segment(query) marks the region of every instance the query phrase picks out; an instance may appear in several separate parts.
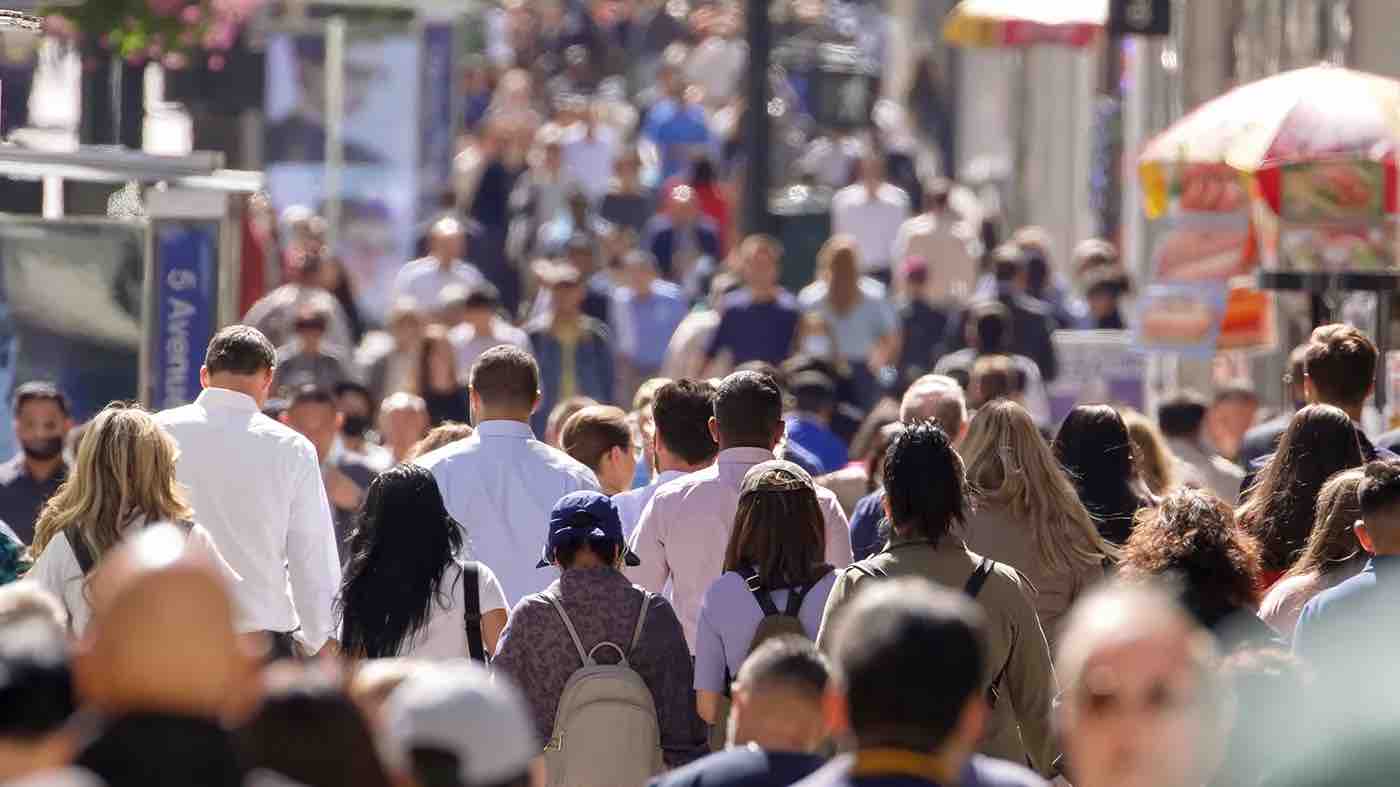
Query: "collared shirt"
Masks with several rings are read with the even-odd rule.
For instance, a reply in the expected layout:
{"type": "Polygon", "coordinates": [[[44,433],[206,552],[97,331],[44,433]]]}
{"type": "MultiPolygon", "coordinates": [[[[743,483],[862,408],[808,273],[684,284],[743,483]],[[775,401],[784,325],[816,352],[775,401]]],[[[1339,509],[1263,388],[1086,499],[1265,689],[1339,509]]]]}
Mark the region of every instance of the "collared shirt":
{"type": "MultiPolygon", "coordinates": [[[[738,504],[740,484],[750,467],[773,458],[771,450],[753,447],[724,449],[712,466],[663,485],[645,509],[630,542],[642,565],[626,569],[629,579],[654,592],[661,592],[668,579],[673,584],[672,599],[693,652],[695,646],[697,623],[705,591],[723,574],[724,557],[738,504]]],[[[823,512],[827,562],[839,569],[850,564],[852,557],[847,519],[834,493],[817,486],[816,495],[823,512]]]]}
{"type": "MultiPolygon", "coordinates": [[[[1014,762],[1030,762],[1039,773],[1050,774],[1058,752],[1051,725],[1052,702],[1058,691],[1049,648],[1032,601],[1033,587],[1012,567],[998,562],[975,599],[987,617],[987,655],[984,690],[1000,675],[999,699],[989,715],[979,752],[1014,762]]],[[[953,537],[944,537],[938,545],[919,540],[895,542],[860,565],[876,574],[892,578],[918,576],[948,588],[962,589],[982,559],[953,537]]],[[[831,652],[832,621],[865,581],[880,582],[861,570],[853,568],[840,573],[829,597],[817,643],[824,651],[831,652]]]]}
{"type": "MultiPolygon", "coordinates": [[[[857,755],[847,754],[838,756],[806,779],[794,783],[792,787],[904,787],[927,786],[938,787],[938,783],[924,779],[913,773],[896,772],[863,775],[854,772],[857,755]]],[[[1015,763],[974,754],[964,767],[957,783],[960,787],[1048,787],[1049,783],[1031,771],[1015,763]]]]}
{"type": "Polygon", "coordinates": [[[620,355],[643,369],[650,370],[659,369],[664,358],[669,340],[689,311],[688,302],[677,285],[658,279],[652,285],[649,293],[641,298],[631,288],[619,287],[613,291],[613,307],[610,312],[617,350],[620,355]]]}
{"type": "Polygon", "coordinates": [[[452,285],[461,285],[469,290],[480,286],[486,280],[475,266],[458,259],[454,260],[445,268],[437,258],[429,256],[409,262],[397,274],[393,287],[394,297],[405,296],[412,297],[420,309],[434,309],[441,306],[441,295],[444,289],[452,285]]]}
{"type": "Polygon", "coordinates": [[[925,213],[909,219],[901,225],[894,240],[893,253],[895,260],[901,261],[913,256],[923,258],[927,267],[927,281],[923,295],[937,302],[963,302],[970,298],[977,285],[979,243],[970,229],[956,221],[956,216],[951,213],[941,216],[925,213]]]}
{"type": "Polygon", "coordinates": [[[448,338],[456,352],[457,370],[464,382],[476,360],[486,351],[498,346],[507,345],[516,347],[527,352],[532,351],[529,338],[525,331],[498,317],[494,317],[491,326],[491,336],[478,336],[474,328],[469,324],[461,324],[451,329],[448,338]]]}
{"type": "Polygon", "coordinates": [[[551,510],[560,498],[574,491],[599,489],[593,472],[564,453],[537,440],[528,424],[492,419],[479,424],[472,436],[422,456],[415,463],[431,471],[439,484],[447,509],[469,537],[471,554],[494,569],[510,605],[549,586],[557,574],[552,569],[535,569],[543,550],[551,510]]]}
{"type": "Polygon", "coordinates": [[[643,511],[660,487],[669,482],[687,475],[684,471],[667,470],[661,472],[651,483],[639,488],[620,493],[611,498],[617,508],[622,522],[624,535],[629,541],[639,522],[643,511]]]}
{"type": "Polygon", "coordinates": [[[857,183],[837,191],[831,202],[832,234],[847,234],[854,238],[860,252],[861,271],[866,272],[890,270],[895,239],[902,225],[910,216],[910,204],[908,196],[903,190],[889,183],[882,183],[872,195],[864,184],[857,183]]]}
{"type": "MultiPolygon", "coordinates": [[[[541,740],[551,740],[560,697],[571,675],[583,666],[577,649],[556,609],[544,595],[554,596],[564,607],[586,652],[603,641],[629,648],[646,594],[613,568],[568,570],[542,593],[529,595],[513,608],[492,666],[499,673],[510,677],[523,689],[541,740]]],[[[628,662],[651,690],[656,710],[664,761],[673,768],[708,754],[706,730],[695,709],[691,661],[675,613],[664,598],[652,596],[637,648],[628,654],[628,662]]]]}
{"type": "Polygon", "coordinates": [[[248,629],[284,632],[298,630],[309,650],[318,651],[333,632],[332,605],[342,579],[331,509],[324,489],[316,450],[305,437],[260,413],[252,397],[227,389],[206,388],[194,403],[157,414],[157,420],[180,446],[176,477],[190,492],[196,520],[208,530],[220,552],[242,579],[234,596],[248,629]]]}
{"type": "Polygon", "coordinates": [[[55,474],[45,481],[39,481],[30,474],[24,455],[20,453],[0,466],[0,520],[10,527],[21,542],[25,544],[32,543],[36,521],[43,506],[68,476],[68,467],[66,463],[61,464],[55,474]]]}

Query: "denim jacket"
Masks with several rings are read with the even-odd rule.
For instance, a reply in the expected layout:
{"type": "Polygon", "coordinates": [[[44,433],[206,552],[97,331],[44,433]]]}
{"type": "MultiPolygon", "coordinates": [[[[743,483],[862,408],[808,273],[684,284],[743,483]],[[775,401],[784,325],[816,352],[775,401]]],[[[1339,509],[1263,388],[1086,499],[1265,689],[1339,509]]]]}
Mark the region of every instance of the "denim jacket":
{"type": "MultiPolygon", "coordinates": [[[[590,397],[601,403],[613,403],[614,362],[609,331],[603,323],[587,316],[581,317],[580,334],[575,353],[575,394],[590,397]]],[[[542,400],[531,421],[537,435],[542,435],[550,412],[558,402],[563,360],[561,344],[552,333],[548,321],[541,320],[533,324],[528,330],[533,352],[540,370],[542,400]]]]}

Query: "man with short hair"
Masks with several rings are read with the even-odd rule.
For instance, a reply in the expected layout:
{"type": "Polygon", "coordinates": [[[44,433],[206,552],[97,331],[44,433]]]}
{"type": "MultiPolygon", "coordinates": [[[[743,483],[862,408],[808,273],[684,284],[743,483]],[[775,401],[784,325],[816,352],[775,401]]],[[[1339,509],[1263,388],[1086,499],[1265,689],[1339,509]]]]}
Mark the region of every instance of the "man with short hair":
{"type": "Polygon", "coordinates": [[[1181,474],[1185,483],[1207,489],[1223,500],[1231,500],[1237,493],[1244,474],[1238,466],[1212,451],[1206,441],[1205,429],[1208,407],[1203,397],[1188,391],[1169,397],[1160,403],[1158,409],[1158,423],[1173,455],[1179,460],[1185,472],[1181,474]]]}
{"type": "Polygon", "coordinates": [[[394,456],[382,446],[369,440],[366,435],[375,427],[377,413],[374,399],[369,389],[357,381],[344,381],[334,388],[337,409],[342,417],[340,432],[332,452],[332,458],[346,452],[357,455],[376,473],[386,470],[394,464],[394,456]]]}
{"type": "Polygon", "coordinates": [[[630,400],[642,382],[659,374],[669,340],[689,311],[689,302],[677,285],[660,279],[655,257],[646,251],[634,250],[622,256],[622,285],[613,289],[610,316],[617,357],[618,395],[622,401],[630,400]]]}
{"type": "Polygon", "coordinates": [[[435,475],[447,508],[469,537],[475,558],[493,567],[510,604],[549,585],[551,574],[529,568],[541,550],[539,524],[546,520],[555,502],[571,492],[598,489],[598,481],[591,470],[562,452],[536,440],[529,420],[540,404],[540,374],[533,357],[516,347],[500,346],[485,351],[470,372],[469,397],[476,428],[473,435],[414,460],[435,475]]]}
{"type": "MultiPolygon", "coordinates": [[[[959,382],[950,377],[939,375],[925,375],[911,385],[901,399],[900,420],[905,426],[932,420],[948,435],[952,435],[955,448],[961,442],[970,427],[965,393],[959,382]]],[[[851,538],[855,560],[863,560],[879,552],[885,546],[885,537],[879,525],[884,518],[885,490],[881,487],[862,498],[856,505],[850,521],[851,538]]]]}
{"type": "Polygon", "coordinates": [[[798,300],[780,285],[782,247],[777,240],[765,235],[752,235],[741,244],[739,250],[745,288],[722,298],[720,322],[705,352],[705,364],[707,368],[723,355],[731,369],[756,360],[777,366],[790,355],[800,315],[798,300]]]}
{"type": "Polygon", "coordinates": [[[391,693],[383,711],[384,729],[382,734],[386,763],[398,776],[403,787],[545,787],[546,776],[537,736],[521,691],[508,680],[493,680],[490,672],[471,661],[457,661],[419,666],[391,693]]]}
{"type": "Polygon", "coordinates": [[[453,284],[471,289],[479,286],[486,281],[477,268],[464,260],[467,236],[466,227],[454,217],[444,216],[433,223],[429,233],[429,255],[409,262],[398,272],[393,285],[393,297],[411,297],[422,309],[436,309],[442,306],[442,292],[453,284]]]}
{"type": "Polygon", "coordinates": [[[198,522],[208,530],[222,555],[241,578],[234,591],[241,617],[252,629],[272,633],[280,653],[293,653],[293,637],[312,653],[319,651],[333,635],[332,605],[342,580],[332,513],[322,480],[317,450],[307,438],[258,412],[268,397],[275,369],[275,350],[265,336],[250,326],[236,325],[221,329],[210,343],[200,375],[204,390],[194,403],[157,414],[156,419],[180,446],[176,477],[189,491],[198,522]]]}
{"type": "Polygon", "coordinates": [[[734,682],[727,735],[728,749],[711,755],[653,781],[651,787],[786,787],[811,774],[826,762],[818,752],[832,732],[823,711],[823,701],[831,679],[831,667],[825,656],[807,639],[790,635],[766,641],[745,660],[734,682]]]}
{"type": "Polygon", "coordinates": [[[629,488],[636,470],[636,461],[632,448],[632,436],[626,413],[616,406],[594,405],[582,409],[570,417],[560,431],[560,443],[564,451],[593,471],[603,492],[608,495],[615,495],[629,488]]]}
{"type": "Polygon", "coordinates": [[[0,522],[9,527],[20,543],[27,544],[33,540],[35,522],[43,506],[68,476],[68,466],[63,455],[64,437],[73,426],[68,399],[56,386],[44,382],[29,382],[18,387],[13,396],[13,429],[21,451],[0,467],[0,522]]]}
{"type": "Polygon", "coordinates": [[[710,466],[718,451],[718,446],[709,429],[709,421],[712,415],[716,387],[704,380],[681,379],[666,384],[658,390],[651,406],[655,433],[646,449],[650,457],[650,464],[658,474],[647,486],[614,495],[613,501],[619,510],[625,535],[630,540],[647,505],[660,487],[676,479],[710,466]]]}
{"type": "Polygon", "coordinates": [[[313,237],[307,239],[304,247],[296,250],[287,266],[287,281],[264,296],[252,305],[244,316],[243,322],[261,331],[278,347],[295,338],[294,324],[302,311],[309,308],[326,313],[330,317],[325,333],[326,344],[348,350],[355,346],[348,316],[338,300],[320,285],[323,267],[328,264],[325,243],[318,230],[313,237]]]}
{"type": "Polygon", "coordinates": [[[836,388],[832,380],[822,372],[810,370],[798,373],[790,379],[789,386],[796,406],[785,418],[788,445],[795,444],[813,455],[821,463],[814,475],[824,475],[844,468],[849,460],[847,445],[831,429],[831,420],[836,407],[836,388]]]}
{"type": "Polygon", "coordinates": [[[526,333],[500,316],[500,298],[498,290],[487,281],[468,291],[461,305],[465,321],[449,330],[448,337],[456,352],[457,369],[470,370],[475,361],[487,350],[499,345],[511,345],[526,351],[530,351],[530,340],[526,333]]]}
{"type": "Polygon", "coordinates": [[[77,708],[66,628],[58,626],[44,616],[31,614],[22,618],[4,620],[4,636],[0,638],[0,784],[96,784],[96,780],[85,781],[76,771],[62,771],[69,762],[79,742],[77,731],[69,722],[77,708]]]}
{"type": "Polygon", "coordinates": [[[532,422],[537,431],[542,431],[555,404],[577,396],[586,396],[601,402],[613,402],[615,380],[614,357],[611,334],[603,323],[584,313],[585,283],[580,272],[573,265],[548,263],[540,267],[542,282],[551,291],[551,310],[528,326],[527,331],[539,371],[541,402],[532,422]]]}
{"type": "MultiPolygon", "coordinates": [[[[641,557],[642,565],[627,572],[631,579],[652,592],[660,593],[669,580],[672,585],[672,598],[692,649],[701,601],[710,584],[722,574],[724,556],[738,505],[741,480],[752,466],[774,459],[774,450],[784,436],[782,393],[771,376],[742,370],[726,377],[719,386],[709,427],[720,449],[714,465],[661,486],[646,507],[631,541],[633,550],[641,557]]],[[[815,491],[823,513],[827,563],[843,568],[851,562],[851,542],[845,515],[834,493],[820,486],[815,491]]]]}
{"type": "MultiPolygon", "coordinates": [[[[1306,359],[1309,343],[1305,342],[1294,348],[1289,356],[1289,366],[1282,379],[1286,392],[1286,408],[1276,416],[1247,430],[1243,437],[1236,456],[1232,457],[1243,468],[1248,469],[1258,460],[1271,454],[1276,450],[1279,441],[1291,422],[1293,414],[1308,403],[1304,388],[1306,359]]],[[[1224,453],[1227,447],[1216,446],[1224,453]]]]}
{"type": "Polygon", "coordinates": [[[1031,357],[1013,352],[1013,328],[1011,311],[999,301],[991,300],[976,303],[969,308],[962,328],[967,347],[950,353],[939,359],[934,367],[934,373],[954,377],[965,389],[970,386],[972,370],[977,359],[987,355],[1003,355],[1010,358],[1019,377],[1018,384],[1026,403],[1027,410],[1038,424],[1048,423],[1051,417],[1048,397],[1038,364],[1031,357]]]}
{"type": "Polygon", "coordinates": [[[638,557],[626,546],[616,508],[607,497],[595,491],[580,491],[561,497],[546,518],[547,530],[540,566],[553,565],[561,572],[558,579],[541,592],[526,596],[514,607],[493,663],[496,673],[513,679],[524,689],[539,736],[557,747],[561,741],[552,740],[558,707],[568,679],[584,664],[578,652],[588,653],[603,641],[627,648],[635,642],[626,660],[649,687],[654,702],[665,764],[675,768],[704,754],[707,742],[704,724],[697,715],[693,691],[693,667],[681,628],[673,608],[664,598],[633,585],[619,569],[639,564],[638,557]],[[644,603],[648,606],[640,632],[636,629],[644,603]],[[565,613],[577,637],[576,642],[563,617],[565,613]]]}
{"type": "Polygon", "coordinates": [[[307,385],[330,389],[353,377],[349,360],[340,354],[339,349],[326,346],[323,342],[329,320],[325,311],[307,307],[299,312],[294,324],[295,338],[290,342],[278,348],[273,390],[279,393],[307,385]]]}
{"type": "Polygon", "coordinates": [[[989,710],[985,684],[988,667],[995,668],[997,624],[965,596],[917,578],[891,580],[860,594],[834,622],[829,647],[838,676],[826,693],[826,713],[834,727],[854,739],[855,751],[801,783],[802,787],[935,787],[955,784],[1006,787],[1044,787],[1045,782],[1019,765],[977,755],[994,714],[989,710]]]}
{"type": "Polygon", "coordinates": [[[419,395],[403,392],[398,392],[386,398],[381,404],[379,416],[379,429],[383,442],[393,455],[394,462],[403,462],[413,446],[427,434],[431,426],[431,420],[426,403],[419,395]]]}
{"type": "Polygon", "coordinates": [[[832,235],[850,235],[855,239],[860,255],[861,273],[872,276],[887,286],[892,282],[891,268],[896,250],[895,242],[911,212],[909,195],[886,179],[886,167],[883,151],[872,148],[866,151],[859,163],[859,181],[834,193],[831,203],[832,235]]]}
{"type": "Polygon", "coordinates": [[[913,256],[925,263],[917,290],[909,293],[911,298],[925,299],[944,307],[965,302],[972,294],[977,283],[980,243],[975,233],[949,205],[953,182],[941,177],[929,180],[924,189],[924,212],[904,222],[895,236],[893,250],[894,259],[906,261],[913,256]]]}
{"type": "MultiPolygon", "coordinates": [[[[1015,762],[1028,762],[1043,775],[1052,775],[1058,753],[1051,727],[1051,710],[1057,687],[1046,640],[1030,596],[1035,591],[1013,567],[994,562],[968,550],[955,531],[966,521],[970,500],[964,466],[947,435],[934,422],[913,423],[891,441],[884,466],[885,514],[890,522],[890,543],[883,551],[840,572],[828,600],[817,642],[827,653],[839,652],[845,639],[834,624],[845,605],[867,589],[861,586],[913,575],[946,587],[960,588],[981,607],[988,620],[987,659],[975,670],[976,686],[991,704],[984,733],[980,723],[971,740],[981,753],[1015,762]]],[[[853,613],[844,620],[869,620],[868,614],[853,613]]],[[[912,696],[926,697],[924,691],[905,689],[912,696]]],[[[908,677],[907,667],[889,673],[908,677]]],[[[913,663],[929,663],[924,657],[913,663]]]]}
{"type": "Polygon", "coordinates": [[[948,336],[949,344],[946,350],[951,352],[962,348],[971,341],[966,327],[977,307],[991,299],[1005,307],[1009,316],[1009,329],[1003,353],[1010,352],[1028,357],[1034,361],[1044,382],[1053,382],[1058,372],[1056,355],[1051,336],[1055,328],[1055,321],[1048,306],[1027,294],[1029,272],[1025,252],[1014,244],[1005,244],[995,251],[992,258],[995,287],[995,297],[975,301],[955,318],[948,336]]]}
{"type": "Polygon", "coordinates": [[[377,473],[362,456],[348,452],[334,452],[336,438],[344,419],[337,409],[334,396],[327,390],[308,385],[296,390],[290,398],[288,407],[282,416],[282,422],[310,440],[317,453],[323,482],[334,513],[339,558],[342,565],[348,560],[348,545],[365,492],[377,473]]]}

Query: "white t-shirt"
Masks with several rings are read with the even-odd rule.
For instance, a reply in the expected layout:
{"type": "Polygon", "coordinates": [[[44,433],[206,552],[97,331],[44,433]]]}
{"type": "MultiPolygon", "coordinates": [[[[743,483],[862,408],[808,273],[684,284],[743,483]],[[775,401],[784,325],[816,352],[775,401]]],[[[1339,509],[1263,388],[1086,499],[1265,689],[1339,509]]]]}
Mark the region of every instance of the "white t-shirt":
{"type": "MultiPolygon", "coordinates": [[[[26,575],[26,579],[34,581],[61,600],[69,616],[71,628],[75,636],[83,633],[91,618],[91,609],[86,593],[85,577],[65,533],[60,532],[52,538],[26,575]]],[[[231,591],[235,589],[241,579],[225,560],[208,532],[203,526],[196,524],[189,532],[185,548],[194,554],[202,555],[212,563],[231,591]]]]}
{"type": "MultiPolygon", "coordinates": [[[[455,570],[450,567],[441,584],[438,601],[426,625],[413,635],[412,641],[401,651],[400,656],[418,658],[434,661],[443,661],[468,657],[469,652],[465,628],[464,594],[461,582],[463,566],[459,559],[455,570]]],[[[493,571],[483,563],[478,562],[478,595],[481,614],[508,609],[502,588],[493,571]]]]}

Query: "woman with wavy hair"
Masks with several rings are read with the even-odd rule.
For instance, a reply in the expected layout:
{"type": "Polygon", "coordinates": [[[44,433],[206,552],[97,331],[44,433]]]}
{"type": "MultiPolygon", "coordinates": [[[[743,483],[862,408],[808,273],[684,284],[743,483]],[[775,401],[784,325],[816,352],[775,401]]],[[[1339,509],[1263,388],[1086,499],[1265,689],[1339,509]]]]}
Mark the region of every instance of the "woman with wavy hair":
{"type": "Polygon", "coordinates": [[[487,657],[493,653],[508,616],[502,588],[491,570],[480,562],[469,566],[463,558],[464,538],[461,528],[447,511],[439,488],[431,472],[412,464],[401,464],[377,476],[370,485],[350,542],[351,556],[346,567],[338,604],[341,651],[353,658],[413,657],[439,661],[472,655],[468,620],[474,621],[487,657]],[[474,569],[474,587],[464,584],[474,569]]]}
{"type": "Polygon", "coordinates": [[[996,400],[982,407],[974,417],[960,452],[966,458],[967,477],[973,488],[975,510],[966,523],[967,549],[1011,566],[1022,572],[1039,591],[1034,602],[1049,643],[1055,644],[1061,620],[1079,597],[1104,576],[1104,564],[1116,557],[1117,549],[1102,538],[1070,481],[1056,461],[1027,411],[1015,402],[996,400]]]}
{"type": "Polygon", "coordinates": [[[1304,548],[1314,527],[1317,500],[1324,483],[1338,472],[1362,466],[1364,461],[1355,426],[1344,410],[1328,405],[1315,404],[1303,408],[1296,413],[1280,441],[1277,452],[1262,471],[1237,514],[1240,527],[1261,541],[1264,573],[1261,587],[1269,587],[1287,572],[1304,548]]]}
{"type": "Polygon", "coordinates": [[[1302,609],[1312,597],[1359,573],[1365,566],[1368,556],[1357,540],[1353,525],[1361,518],[1358,491],[1365,474],[1362,468],[1355,468],[1333,475],[1323,486],[1317,500],[1315,523],[1302,554],[1280,581],[1273,585],[1260,605],[1259,615],[1282,636],[1290,639],[1302,609]]]}
{"type": "Polygon", "coordinates": [[[192,523],[193,514],[184,489],[177,483],[175,470],[178,451],[175,441],[159,427],[153,416],[136,405],[114,403],[105,408],[87,426],[71,474],[40,512],[31,550],[36,562],[27,575],[64,602],[75,635],[85,630],[91,613],[86,579],[94,568],[131,530],[168,522],[188,531],[188,548],[207,557],[227,580],[237,582],[238,578],[219,553],[206,529],[192,523]]]}
{"type": "Polygon", "coordinates": [[[1259,542],[1237,526],[1232,507],[1208,491],[1184,488],[1167,495],[1155,509],[1143,513],[1123,551],[1121,572],[1126,578],[1163,580],[1173,585],[1181,602],[1201,624],[1212,631],[1228,651],[1244,645],[1265,647],[1278,643],[1275,633],[1257,617],[1257,588],[1261,570],[1259,542]]]}

